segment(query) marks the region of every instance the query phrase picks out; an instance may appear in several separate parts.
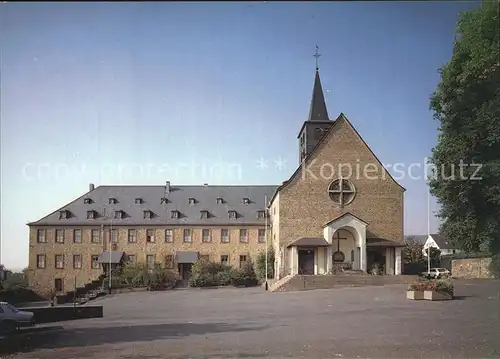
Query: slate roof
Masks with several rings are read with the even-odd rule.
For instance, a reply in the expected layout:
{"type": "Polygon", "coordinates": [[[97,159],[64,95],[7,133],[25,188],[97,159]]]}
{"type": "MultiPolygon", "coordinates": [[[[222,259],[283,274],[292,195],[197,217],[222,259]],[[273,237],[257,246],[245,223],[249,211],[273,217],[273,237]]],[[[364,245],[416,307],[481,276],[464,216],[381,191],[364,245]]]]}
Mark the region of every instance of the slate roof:
{"type": "Polygon", "coordinates": [[[316,69],[312,97],[310,107],[310,111],[308,121],[316,122],[318,121],[322,122],[329,121],[329,119],[326,105],[318,69],[316,69]]]}
{"type": "Polygon", "coordinates": [[[170,192],[166,192],[166,186],[99,186],[68,204],[37,221],[29,223],[28,225],[108,225],[112,223],[116,225],[188,225],[192,224],[207,225],[218,225],[264,224],[265,218],[257,219],[258,211],[265,211],[265,195],[270,199],[279,186],[266,186],[256,185],[252,186],[184,185],[177,186],[169,184],[170,192]],[[123,211],[124,215],[122,219],[115,219],[115,211],[123,211]],[[68,218],[60,219],[60,211],[68,211],[68,218]],[[87,219],[87,211],[94,211],[95,219],[87,219]],[[171,218],[171,211],[179,211],[179,219],[171,218]],[[236,211],[237,219],[229,218],[228,211],[236,211]],[[151,218],[145,218],[144,210],[152,212],[151,218]],[[208,218],[201,218],[201,211],[208,211],[208,218]],[[160,202],[163,196],[169,200],[165,205],[160,202]],[[116,198],[117,204],[108,203],[110,198],[116,198]],[[195,198],[195,204],[189,204],[189,198],[195,198]],[[249,204],[243,204],[243,198],[248,198],[249,204]],[[217,203],[217,198],[223,198],[223,203],[217,203]],[[136,203],[136,198],[140,198],[142,203],[136,203]]]}
{"type": "Polygon", "coordinates": [[[445,237],[441,235],[437,234],[430,234],[430,235],[439,248],[440,249],[455,249],[456,247],[445,237]]]}
{"type": "Polygon", "coordinates": [[[315,247],[326,247],[331,245],[323,238],[303,237],[301,238],[300,238],[288,245],[288,247],[296,246],[315,247]]]}
{"type": "Polygon", "coordinates": [[[104,251],[106,252],[102,252],[98,258],[97,262],[100,263],[109,263],[116,264],[120,263],[124,255],[124,252],[114,251],[104,251]]]}

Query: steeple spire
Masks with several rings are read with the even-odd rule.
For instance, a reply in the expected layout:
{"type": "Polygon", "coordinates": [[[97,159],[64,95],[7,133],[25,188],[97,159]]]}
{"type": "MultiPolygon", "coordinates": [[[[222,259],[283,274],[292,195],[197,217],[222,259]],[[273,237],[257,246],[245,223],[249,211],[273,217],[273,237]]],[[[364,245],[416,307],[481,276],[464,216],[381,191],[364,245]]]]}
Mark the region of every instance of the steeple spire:
{"type": "Polygon", "coordinates": [[[313,55],[316,59],[316,67],[315,78],[312,97],[309,116],[308,121],[329,121],[329,119],[326,106],[323,92],[319,74],[319,67],[318,60],[321,55],[319,53],[319,48],[316,44],[316,51],[314,55],[313,55]]]}

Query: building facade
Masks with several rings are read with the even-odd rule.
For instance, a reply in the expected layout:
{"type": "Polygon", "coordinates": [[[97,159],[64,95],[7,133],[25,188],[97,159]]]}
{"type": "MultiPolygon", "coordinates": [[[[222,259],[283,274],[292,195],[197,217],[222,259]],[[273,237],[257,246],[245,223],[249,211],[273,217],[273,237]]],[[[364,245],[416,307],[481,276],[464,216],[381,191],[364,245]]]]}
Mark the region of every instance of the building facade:
{"type": "Polygon", "coordinates": [[[177,186],[168,182],[163,186],[90,186],[89,191],[79,198],[36,222],[30,223],[30,285],[39,292],[67,291],[96,279],[106,270],[106,264],[112,265],[124,260],[148,264],[163,263],[186,278],[193,262],[200,257],[240,267],[266,247],[266,242],[273,247],[276,255],[275,274],[278,278],[298,274],[320,275],[347,268],[368,272],[374,270],[387,274],[401,274],[401,250],[403,243],[404,190],[389,174],[343,113],[332,121],[328,116],[318,69],[316,69],[310,113],[299,132],[299,165],[291,177],[279,186],[177,186]]]}

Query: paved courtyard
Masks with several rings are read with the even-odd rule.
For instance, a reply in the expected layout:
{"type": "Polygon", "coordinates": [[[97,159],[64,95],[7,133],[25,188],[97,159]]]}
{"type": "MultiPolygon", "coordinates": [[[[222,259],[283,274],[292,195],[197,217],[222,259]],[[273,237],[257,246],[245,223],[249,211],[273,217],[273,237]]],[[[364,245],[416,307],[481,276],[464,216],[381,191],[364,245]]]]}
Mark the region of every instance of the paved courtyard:
{"type": "Polygon", "coordinates": [[[15,345],[23,351],[13,354],[14,358],[64,359],[69,358],[124,358],[128,359],[181,358],[370,358],[415,358],[500,357],[500,281],[463,281],[456,283],[456,300],[445,302],[411,301],[405,299],[405,286],[368,287],[281,293],[266,293],[260,288],[234,289],[179,290],[170,292],[146,292],[117,295],[93,302],[104,306],[104,318],[62,323],[64,329],[41,332],[18,337],[15,345]]]}

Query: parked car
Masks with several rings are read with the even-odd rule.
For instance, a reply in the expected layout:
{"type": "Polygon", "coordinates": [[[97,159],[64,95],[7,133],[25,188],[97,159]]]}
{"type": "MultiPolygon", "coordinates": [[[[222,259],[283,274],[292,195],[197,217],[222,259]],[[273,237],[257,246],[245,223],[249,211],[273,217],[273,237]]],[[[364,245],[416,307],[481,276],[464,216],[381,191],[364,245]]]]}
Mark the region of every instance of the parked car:
{"type": "Polygon", "coordinates": [[[430,271],[423,272],[422,275],[423,276],[430,279],[431,278],[436,278],[436,279],[449,276],[451,274],[449,270],[445,268],[431,268],[430,271]]]}
{"type": "Polygon", "coordinates": [[[6,302],[0,302],[0,333],[4,334],[8,334],[12,333],[16,331],[22,327],[27,327],[34,326],[35,323],[34,318],[34,313],[30,312],[22,311],[18,309],[12,305],[6,302]]]}

